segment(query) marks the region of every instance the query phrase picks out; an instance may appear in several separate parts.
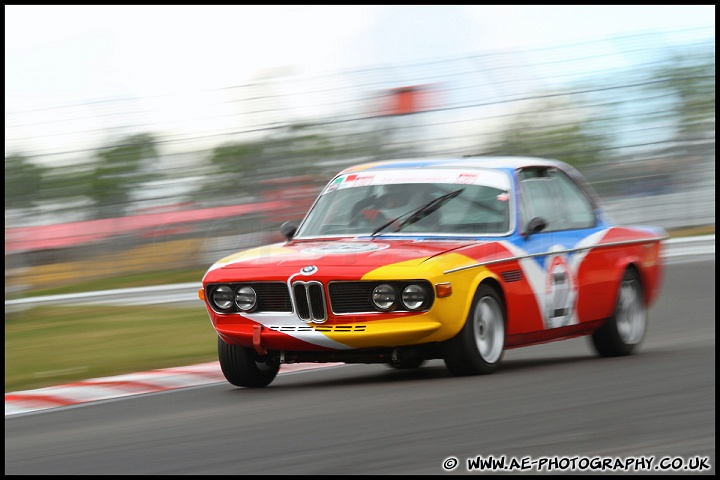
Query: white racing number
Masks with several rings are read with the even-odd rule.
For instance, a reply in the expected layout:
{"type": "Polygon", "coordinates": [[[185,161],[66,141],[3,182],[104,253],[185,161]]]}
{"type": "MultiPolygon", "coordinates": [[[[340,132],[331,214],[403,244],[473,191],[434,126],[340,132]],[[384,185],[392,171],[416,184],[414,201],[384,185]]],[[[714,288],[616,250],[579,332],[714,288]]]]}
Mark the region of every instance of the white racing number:
{"type": "Polygon", "coordinates": [[[563,255],[556,255],[548,258],[547,262],[545,298],[545,307],[544,311],[546,328],[555,328],[568,325],[573,323],[575,302],[577,295],[577,279],[563,255]]]}

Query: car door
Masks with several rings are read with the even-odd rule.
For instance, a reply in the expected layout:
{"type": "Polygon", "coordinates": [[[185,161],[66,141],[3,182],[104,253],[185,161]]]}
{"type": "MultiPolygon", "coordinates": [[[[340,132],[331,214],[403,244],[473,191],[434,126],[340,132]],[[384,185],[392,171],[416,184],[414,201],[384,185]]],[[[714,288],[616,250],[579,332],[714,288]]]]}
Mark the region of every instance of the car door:
{"type": "Polygon", "coordinates": [[[522,169],[517,172],[520,191],[519,216],[522,233],[515,244],[528,255],[522,263],[542,315],[545,330],[577,324],[581,320],[578,315],[578,300],[590,298],[587,294],[592,288],[592,283],[597,276],[586,270],[587,265],[581,266],[595,235],[605,229],[596,214],[593,203],[580,186],[560,168],[543,166],[522,169]]]}

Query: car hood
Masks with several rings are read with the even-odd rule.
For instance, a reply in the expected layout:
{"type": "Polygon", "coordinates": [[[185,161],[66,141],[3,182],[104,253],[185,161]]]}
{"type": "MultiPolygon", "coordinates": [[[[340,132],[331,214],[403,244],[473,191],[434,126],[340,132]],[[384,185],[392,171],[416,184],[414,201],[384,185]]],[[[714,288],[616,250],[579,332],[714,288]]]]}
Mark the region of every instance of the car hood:
{"type": "Polygon", "coordinates": [[[423,239],[345,239],[294,241],[270,245],[243,251],[224,258],[216,263],[211,269],[221,268],[226,269],[258,267],[304,267],[309,265],[322,266],[361,266],[370,267],[402,262],[408,266],[418,265],[434,256],[459,249],[472,244],[477,245],[477,241],[470,242],[466,240],[459,241],[451,240],[436,241],[423,239]]]}

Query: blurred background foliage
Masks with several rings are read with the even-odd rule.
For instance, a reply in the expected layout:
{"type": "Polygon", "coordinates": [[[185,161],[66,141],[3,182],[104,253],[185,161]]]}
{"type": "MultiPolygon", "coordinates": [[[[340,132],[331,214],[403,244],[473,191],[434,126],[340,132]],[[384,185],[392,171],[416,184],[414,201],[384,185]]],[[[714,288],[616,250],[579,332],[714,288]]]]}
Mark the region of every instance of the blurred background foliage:
{"type": "MultiPolygon", "coordinates": [[[[104,101],[101,114],[113,116],[116,127],[98,119],[97,130],[80,129],[63,135],[76,135],[79,147],[55,151],[44,146],[55,133],[53,125],[71,125],[81,105],[51,107],[57,120],[47,125],[47,133],[25,138],[23,150],[6,145],[5,172],[6,256],[6,293],[147,271],[202,270],[230,251],[279,240],[278,226],[285,220],[299,221],[329,177],[350,164],[409,156],[488,154],[543,156],[567,161],[586,175],[618,221],[675,228],[714,224],[715,108],[715,48],[714,41],[671,44],[650,34],[616,39],[621,61],[596,54],[593,43],[546,50],[529,62],[525,52],[503,52],[419,64],[376,67],[309,78],[290,75],[263,78],[250,84],[225,88],[213,101],[225,112],[196,134],[190,119],[177,119],[173,128],[138,119],[145,106],[136,100],[104,101]],[[145,219],[132,224],[118,219],[145,219]],[[250,209],[231,209],[240,205],[251,205],[250,209]]],[[[6,114],[6,134],[40,121],[29,112],[6,114]]]]}

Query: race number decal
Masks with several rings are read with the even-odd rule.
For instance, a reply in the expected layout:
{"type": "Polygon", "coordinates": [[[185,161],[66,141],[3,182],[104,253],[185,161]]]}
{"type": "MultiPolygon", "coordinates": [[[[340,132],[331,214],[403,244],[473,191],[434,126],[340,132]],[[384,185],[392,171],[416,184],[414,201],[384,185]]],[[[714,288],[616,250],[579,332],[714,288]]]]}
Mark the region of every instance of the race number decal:
{"type": "Polygon", "coordinates": [[[549,257],[547,264],[548,266],[546,273],[545,306],[544,313],[547,328],[555,328],[571,324],[574,316],[575,303],[577,296],[577,279],[564,257],[560,255],[549,257]]]}

